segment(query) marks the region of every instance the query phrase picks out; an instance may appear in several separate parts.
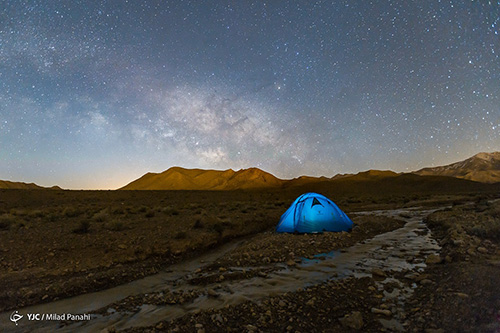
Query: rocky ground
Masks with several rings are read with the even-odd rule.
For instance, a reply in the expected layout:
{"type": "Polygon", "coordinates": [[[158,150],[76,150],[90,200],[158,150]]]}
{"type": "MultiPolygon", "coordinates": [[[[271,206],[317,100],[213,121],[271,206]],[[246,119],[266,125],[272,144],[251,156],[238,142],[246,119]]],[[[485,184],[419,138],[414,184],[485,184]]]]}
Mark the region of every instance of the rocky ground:
{"type": "Polygon", "coordinates": [[[411,327],[417,332],[428,327],[437,327],[447,332],[500,332],[500,200],[490,204],[485,200],[479,200],[472,204],[460,205],[432,214],[425,220],[442,247],[440,257],[436,258],[426,271],[428,283],[417,289],[415,295],[408,305],[413,314],[410,318],[411,327]]]}
{"type": "MultiPolygon", "coordinates": [[[[479,202],[468,205],[460,205],[434,213],[427,217],[426,222],[442,247],[437,255],[432,254],[423,258],[427,266],[422,272],[400,272],[374,269],[371,276],[359,278],[333,279],[295,291],[216,309],[200,310],[173,320],[162,321],[151,327],[130,329],[131,332],[200,332],[317,332],[361,331],[365,332],[400,331],[435,333],[444,332],[498,332],[500,328],[500,255],[498,244],[500,233],[500,202],[492,203],[479,202]],[[411,290],[406,298],[398,297],[405,291],[411,290]]],[[[221,264],[219,271],[214,272],[215,280],[224,281],[228,266],[240,264],[258,266],[268,262],[269,253],[276,253],[277,257],[291,265],[295,265],[296,253],[307,256],[309,250],[325,250],[320,246],[316,248],[316,243],[328,244],[334,238],[342,239],[343,245],[348,246],[352,238],[339,235],[327,235],[324,240],[314,239],[314,235],[300,236],[299,247],[291,247],[286,237],[276,239],[270,234],[222,258],[209,269],[221,264]]],[[[207,297],[219,298],[217,291],[211,290],[207,297]]],[[[196,283],[215,282],[199,280],[194,279],[196,283]]],[[[250,277],[239,275],[238,279],[246,279],[250,277]]]]}
{"type": "MultiPolygon", "coordinates": [[[[370,239],[376,235],[400,228],[411,214],[403,213],[397,218],[353,213],[363,209],[362,200],[350,198],[339,200],[357,225],[351,233],[327,233],[311,235],[276,234],[272,230],[294,196],[280,197],[275,194],[217,194],[213,197],[206,193],[101,193],[33,195],[26,205],[26,192],[18,192],[18,196],[0,200],[0,285],[0,311],[107,288],[163,270],[173,264],[184,262],[233,239],[245,239],[236,249],[182,278],[186,288],[132,295],[98,310],[93,314],[105,317],[117,312],[134,312],[144,305],[189,307],[195,299],[222,300],[222,295],[232,293],[224,283],[268,278],[282,268],[294,269],[316,255],[337,249],[341,251],[370,239]]],[[[243,332],[366,331],[462,332],[494,332],[500,329],[500,251],[500,203],[470,196],[438,198],[414,196],[410,198],[393,198],[389,206],[429,206],[456,203],[453,207],[433,213],[424,220],[442,247],[438,255],[420,255],[409,262],[428,264],[425,270],[400,271],[388,269],[373,269],[368,276],[330,279],[294,290],[211,308],[202,308],[171,319],[160,321],[149,327],[132,328],[128,331],[218,332],[223,331],[243,332]],[[476,201],[471,204],[464,204],[470,197],[476,201]]],[[[384,200],[370,200],[369,209],[377,209],[375,202],[384,200]]]]}

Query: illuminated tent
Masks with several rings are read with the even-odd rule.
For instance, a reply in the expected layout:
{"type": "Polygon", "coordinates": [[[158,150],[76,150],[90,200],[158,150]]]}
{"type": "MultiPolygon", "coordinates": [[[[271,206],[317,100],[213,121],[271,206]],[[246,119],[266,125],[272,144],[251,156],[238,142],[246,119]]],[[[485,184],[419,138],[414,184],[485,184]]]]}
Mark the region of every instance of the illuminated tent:
{"type": "Polygon", "coordinates": [[[281,216],[280,221],[276,228],[276,232],[301,233],[311,233],[329,231],[336,232],[345,231],[349,231],[353,228],[353,223],[347,215],[333,202],[324,196],[316,193],[307,193],[298,197],[283,215],[281,216]]]}

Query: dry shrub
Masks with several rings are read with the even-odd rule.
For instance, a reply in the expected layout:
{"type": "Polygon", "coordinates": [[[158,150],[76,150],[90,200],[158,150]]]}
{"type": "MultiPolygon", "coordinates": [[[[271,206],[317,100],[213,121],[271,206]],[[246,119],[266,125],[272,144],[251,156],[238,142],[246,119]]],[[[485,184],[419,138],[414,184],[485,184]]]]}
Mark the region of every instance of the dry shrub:
{"type": "Polygon", "coordinates": [[[80,234],[84,234],[89,232],[90,230],[90,222],[87,220],[81,220],[77,227],[73,229],[73,233],[80,234]]]}
{"type": "Polygon", "coordinates": [[[15,222],[15,217],[9,214],[4,214],[0,216],[0,230],[9,230],[11,227],[15,222]]]}
{"type": "Polygon", "coordinates": [[[499,219],[500,217],[500,202],[497,202],[495,205],[491,206],[489,210],[486,212],[494,218],[499,219]]]}
{"type": "Polygon", "coordinates": [[[116,219],[110,222],[106,225],[106,229],[110,230],[111,231],[121,231],[125,229],[125,225],[124,224],[121,220],[116,219]]]}
{"type": "Polygon", "coordinates": [[[178,215],[180,214],[179,210],[176,209],[172,207],[167,207],[165,208],[164,208],[163,212],[167,215],[178,215]]]}
{"type": "Polygon", "coordinates": [[[125,211],[123,207],[116,207],[110,212],[115,215],[120,215],[125,214],[125,211]]]}
{"type": "Polygon", "coordinates": [[[185,231],[181,231],[177,233],[174,237],[176,239],[186,239],[187,237],[187,233],[185,231]]]}
{"type": "Polygon", "coordinates": [[[202,229],[203,227],[203,222],[202,224],[201,218],[197,218],[193,226],[194,229],[202,229]]]}
{"type": "Polygon", "coordinates": [[[40,210],[35,210],[29,213],[29,215],[30,217],[35,218],[39,218],[44,217],[45,213],[40,210]]]}
{"type": "Polygon", "coordinates": [[[94,214],[93,219],[94,221],[99,222],[104,222],[108,220],[109,216],[107,209],[104,209],[98,212],[99,213],[94,214]]]}
{"type": "Polygon", "coordinates": [[[73,207],[66,207],[63,211],[63,215],[67,217],[71,218],[79,216],[84,213],[82,211],[73,207]]]}

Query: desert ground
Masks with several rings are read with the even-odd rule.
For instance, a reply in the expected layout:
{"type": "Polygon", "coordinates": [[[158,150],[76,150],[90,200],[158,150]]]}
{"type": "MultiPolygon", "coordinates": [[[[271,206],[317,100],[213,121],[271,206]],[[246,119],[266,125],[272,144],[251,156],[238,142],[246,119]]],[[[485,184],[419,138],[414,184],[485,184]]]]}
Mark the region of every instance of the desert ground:
{"type": "Polygon", "coordinates": [[[351,233],[277,234],[274,229],[283,213],[300,193],[295,191],[100,191],[22,190],[2,190],[0,197],[0,328],[11,331],[120,331],[227,332],[386,331],[434,332],[497,332],[500,328],[500,204],[498,192],[442,193],[373,192],[369,194],[322,192],[338,204],[356,223],[351,233]],[[18,327],[6,319],[15,310],[21,313],[69,311],[92,314],[89,321],[19,322],[18,327]]]}

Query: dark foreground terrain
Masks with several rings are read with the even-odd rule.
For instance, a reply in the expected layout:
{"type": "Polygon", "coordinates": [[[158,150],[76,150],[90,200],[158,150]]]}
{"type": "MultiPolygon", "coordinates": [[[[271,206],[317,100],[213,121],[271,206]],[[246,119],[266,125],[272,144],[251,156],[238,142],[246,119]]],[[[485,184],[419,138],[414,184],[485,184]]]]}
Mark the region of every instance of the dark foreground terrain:
{"type": "MultiPolygon", "coordinates": [[[[0,309],[8,313],[28,305],[48,303],[76,295],[102,290],[160,272],[167,272],[163,284],[147,290],[136,289],[130,294],[88,310],[97,328],[106,330],[208,332],[231,331],[295,332],[314,331],[363,331],[494,332],[500,328],[500,254],[498,246],[500,238],[500,203],[493,194],[462,193],[433,195],[428,193],[357,196],[353,194],[336,195],[327,193],[357,223],[352,233],[329,233],[314,235],[275,234],[272,229],[298,193],[265,192],[69,191],[9,191],[0,192],[0,309]],[[196,262],[196,258],[213,252],[212,257],[196,262]],[[219,250],[224,243],[230,246],[226,251],[219,250]],[[129,313],[138,313],[133,320],[127,317],[129,313]]],[[[80,329],[69,322],[63,322],[54,327],[71,331],[80,329]]]]}

